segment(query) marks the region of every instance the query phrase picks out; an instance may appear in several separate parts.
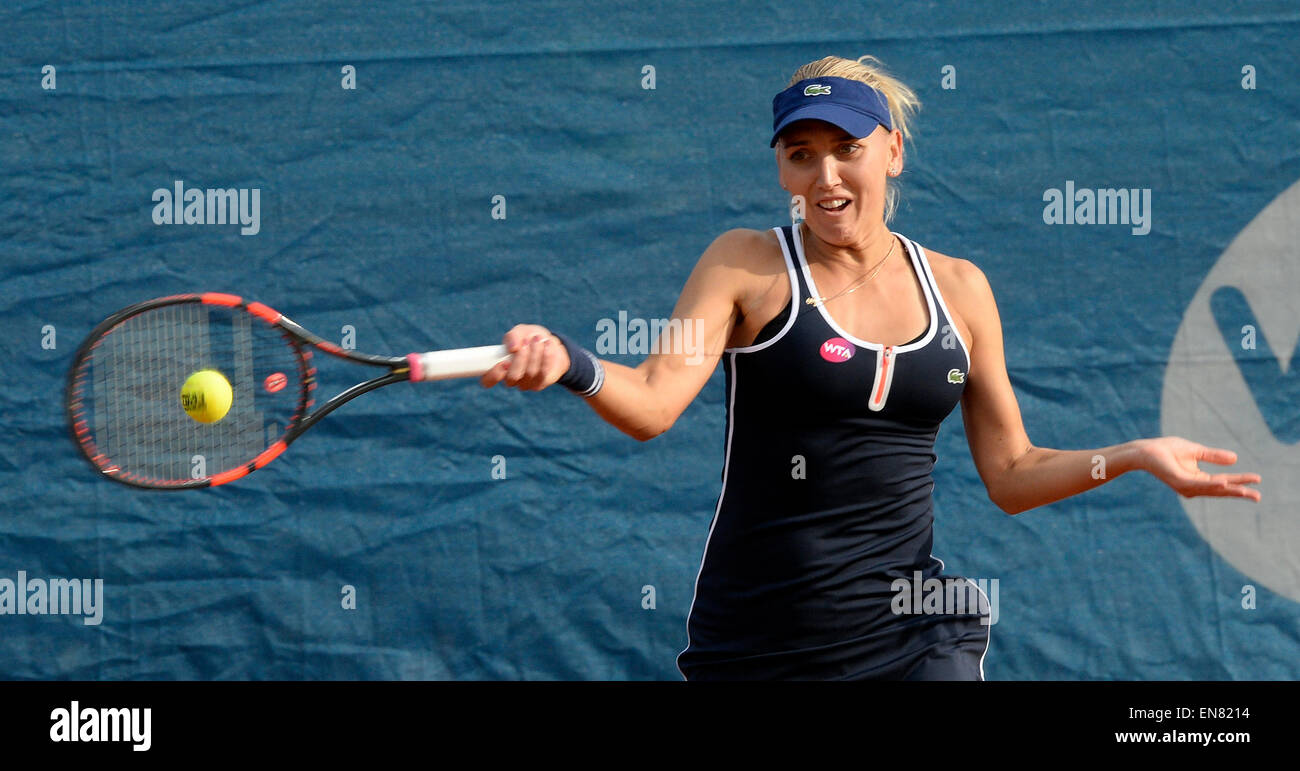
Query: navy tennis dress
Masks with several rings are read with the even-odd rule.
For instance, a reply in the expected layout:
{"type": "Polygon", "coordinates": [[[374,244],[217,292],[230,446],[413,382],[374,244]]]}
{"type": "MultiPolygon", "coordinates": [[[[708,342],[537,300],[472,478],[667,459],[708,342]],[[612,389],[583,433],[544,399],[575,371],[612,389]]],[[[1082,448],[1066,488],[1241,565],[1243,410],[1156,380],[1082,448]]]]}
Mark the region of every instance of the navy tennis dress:
{"type": "Polygon", "coordinates": [[[951,579],[977,589],[969,580],[942,575],[943,564],[932,555],[934,442],[940,424],[960,402],[970,354],[950,318],[922,247],[898,235],[924,290],[930,323],[925,333],[904,345],[888,346],[857,339],[836,324],[825,305],[809,306],[804,299],[817,294],[796,228],[778,228],[792,290],[792,303],[760,332],[753,345],[725,350],[727,413],[722,489],[703,555],[688,620],[688,644],[676,662],[687,680],[817,679],[983,679],[982,662],[988,644],[987,605],[945,606],[945,612],[921,612],[920,604],[899,605],[896,579],[951,579]]]}

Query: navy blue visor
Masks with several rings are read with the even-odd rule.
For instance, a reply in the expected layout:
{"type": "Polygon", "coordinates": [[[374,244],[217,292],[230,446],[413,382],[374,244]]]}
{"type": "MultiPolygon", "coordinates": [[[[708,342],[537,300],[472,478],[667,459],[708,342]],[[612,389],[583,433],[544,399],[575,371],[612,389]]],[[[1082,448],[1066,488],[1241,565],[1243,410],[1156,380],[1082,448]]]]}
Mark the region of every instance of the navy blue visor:
{"type": "Polygon", "coordinates": [[[856,138],[869,136],[879,124],[892,131],[892,127],[887,100],[880,92],[859,81],[836,77],[823,77],[802,80],[779,93],[773,100],[773,134],[770,146],[774,147],[782,131],[796,121],[810,119],[822,120],[837,126],[856,138]]]}

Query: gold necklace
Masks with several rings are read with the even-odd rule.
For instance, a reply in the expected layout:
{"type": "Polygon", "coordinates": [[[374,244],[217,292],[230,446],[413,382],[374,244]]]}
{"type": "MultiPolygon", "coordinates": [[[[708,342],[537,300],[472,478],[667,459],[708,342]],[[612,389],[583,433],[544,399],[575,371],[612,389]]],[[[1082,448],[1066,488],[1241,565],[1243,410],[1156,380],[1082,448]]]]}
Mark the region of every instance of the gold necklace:
{"type": "Polygon", "coordinates": [[[821,305],[839,297],[850,293],[872,279],[879,271],[892,254],[897,244],[897,238],[891,237],[891,246],[886,255],[865,278],[857,282],[850,289],[843,290],[835,295],[828,297],[823,296],[819,297],[810,297],[805,300],[806,304],[814,306],[821,305]]]}

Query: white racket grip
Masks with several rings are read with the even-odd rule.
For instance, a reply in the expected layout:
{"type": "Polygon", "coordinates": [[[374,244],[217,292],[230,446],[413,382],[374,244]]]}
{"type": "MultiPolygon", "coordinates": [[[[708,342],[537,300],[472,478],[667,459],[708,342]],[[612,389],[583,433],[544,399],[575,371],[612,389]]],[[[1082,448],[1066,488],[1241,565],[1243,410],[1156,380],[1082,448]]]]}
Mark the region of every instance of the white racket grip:
{"type": "Polygon", "coordinates": [[[486,346],[408,354],[406,358],[409,366],[411,381],[429,381],[456,378],[481,376],[501,361],[512,358],[505,345],[486,346]]]}

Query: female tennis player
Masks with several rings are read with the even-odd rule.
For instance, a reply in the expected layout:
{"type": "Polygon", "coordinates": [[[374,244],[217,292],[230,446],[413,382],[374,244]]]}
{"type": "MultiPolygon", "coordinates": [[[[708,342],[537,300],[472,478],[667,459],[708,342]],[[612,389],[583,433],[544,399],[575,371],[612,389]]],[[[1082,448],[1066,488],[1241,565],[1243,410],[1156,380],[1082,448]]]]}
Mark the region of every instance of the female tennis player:
{"type": "Polygon", "coordinates": [[[483,375],[482,382],[538,391],[558,382],[583,396],[601,418],[641,441],[668,431],[724,359],[727,415],[722,487],[701,562],[688,621],[688,644],[676,663],[686,679],[983,679],[982,661],[990,638],[986,603],[922,613],[897,600],[918,580],[951,579],[931,552],[933,447],[939,425],[959,402],[973,460],[993,504],[1012,515],[1078,494],[1133,470],[1147,471],[1184,496],[1236,496],[1259,501],[1256,473],[1206,473],[1197,463],[1235,464],[1236,454],[1175,437],[1140,439],[1105,448],[1065,451],[1031,445],[1005,367],[1000,316],[989,283],[975,264],[927,249],[886,226],[893,213],[916,96],[869,56],[855,61],[831,56],[801,67],[774,100],[773,144],[780,185],[804,206],[803,224],[762,231],[739,229],[723,233],[706,249],[685,285],[672,316],[702,329],[699,351],[673,326],[656,352],[635,368],[599,360],[567,337],[536,325],[517,325],[503,337],[514,358],[483,375]]]}

